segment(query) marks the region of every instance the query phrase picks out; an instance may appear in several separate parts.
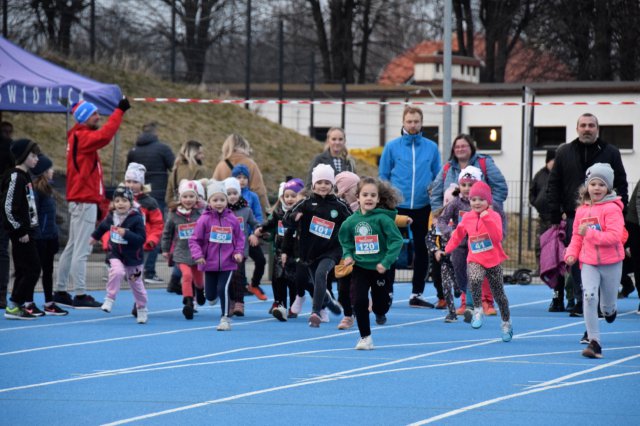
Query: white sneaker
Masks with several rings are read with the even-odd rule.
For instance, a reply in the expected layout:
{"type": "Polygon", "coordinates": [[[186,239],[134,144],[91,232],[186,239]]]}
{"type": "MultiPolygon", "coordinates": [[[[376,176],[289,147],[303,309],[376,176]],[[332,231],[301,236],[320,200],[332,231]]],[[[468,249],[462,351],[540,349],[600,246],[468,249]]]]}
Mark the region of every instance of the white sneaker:
{"type": "Polygon", "coordinates": [[[300,314],[301,310],[306,298],[305,296],[296,296],[296,298],[290,308],[291,312],[295,314],[300,314]]]}
{"type": "Polygon", "coordinates": [[[112,309],[114,302],[114,300],[108,297],[106,297],[103,304],[102,303],[101,309],[105,312],[110,313],[112,309]]]}
{"type": "Polygon", "coordinates": [[[146,324],[148,319],[148,310],[145,306],[145,308],[138,308],[137,311],[137,323],[140,324],[146,324]]]}
{"type": "Polygon", "coordinates": [[[287,320],[287,311],[280,303],[277,307],[273,308],[272,313],[273,316],[277,319],[282,322],[286,322],[287,320]]]}
{"type": "Polygon", "coordinates": [[[231,326],[230,319],[226,316],[222,316],[219,324],[216,328],[217,331],[229,331],[231,330],[231,326]]]}
{"type": "Polygon", "coordinates": [[[373,350],[374,348],[373,341],[371,335],[364,337],[359,339],[359,340],[355,348],[357,350],[373,350]]]}
{"type": "Polygon", "coordinates": [[[208,301],[208,304],[212,306],[216,305],[218,301],[218,300],[217,296],[214,300],[208,301]]]}
{"type": "Polygon", "coordinates": [[[509,342],[512,340],[513,334],[513,329],[510,321],[503,321],[501,324],[501,335],[503,342],[509,342]]]}
{"type": "Polygon", "coordinates": [[[321,323],[329,323],[330,321],[329,314],[327,310],[328,309],[321,309],[320,312],[321,323]]]}

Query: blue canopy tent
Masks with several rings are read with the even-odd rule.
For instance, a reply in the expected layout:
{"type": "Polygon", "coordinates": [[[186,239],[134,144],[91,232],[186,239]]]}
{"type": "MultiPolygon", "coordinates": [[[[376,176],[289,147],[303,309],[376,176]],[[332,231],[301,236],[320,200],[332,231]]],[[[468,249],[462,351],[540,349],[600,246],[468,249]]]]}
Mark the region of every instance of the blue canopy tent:
{"type": "Polygon", "coordinates": [[[22,49],[4,38],[0,37],[0,111],[32,112],[49,113],[66,113],[68,108],[64,105],[71,105],[81,99],[89,101],[95,104],[101,114],[111,114],[117,105],[122,96],[120,88],[116,85],[101,83],[70,71],[52,63],[22,49]]]}

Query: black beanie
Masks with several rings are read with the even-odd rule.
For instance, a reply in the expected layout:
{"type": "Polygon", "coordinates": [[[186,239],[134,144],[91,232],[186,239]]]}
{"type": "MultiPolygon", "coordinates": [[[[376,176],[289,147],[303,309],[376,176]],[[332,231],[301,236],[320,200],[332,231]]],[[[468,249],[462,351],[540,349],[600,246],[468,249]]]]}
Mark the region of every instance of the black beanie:
{"type": "Polygon", "coordinates": [[[556,154],[556,150],[554,149],[548,149],[546,152],[546,157],[545,164],[554,159],[555,159],[556,154]]]}
{"type": "Polygon", "coordinates": [[[14,157],[16,166],[22,164],[26,159],[29,153],[34,150],[34,147],[38,145],[31,140],[27,139],[19,139],[12,142],[10,149],[14,157]]]}
{"type": "Polygon", "coordinates": [[[53,164],[50,158],[43,154],[38,154],[38,162],[35,167],[31,169],[31,174],[36,177],[41,175],[51,168],[53,164]]]}

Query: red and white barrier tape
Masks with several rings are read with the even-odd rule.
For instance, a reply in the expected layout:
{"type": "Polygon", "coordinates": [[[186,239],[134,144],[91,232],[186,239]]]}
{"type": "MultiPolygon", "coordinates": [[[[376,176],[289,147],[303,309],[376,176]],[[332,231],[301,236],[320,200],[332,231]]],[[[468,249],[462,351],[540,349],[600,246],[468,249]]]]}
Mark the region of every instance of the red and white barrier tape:
{"type": "Polygon", "coordinates": [[[402,101],[356,101],[310,100],[288,100],[266,99],[203,99],[181,98],[132,98],[136,102],[172,103],[213,104],[255,104],[312,105],[378,105],[447,106],[532,106],[602,106],[625,105],[640,105],[640,100],[636,101],[579,101],[559,102],[555,101],[541,102],[479,102],[473,101],[439,102],[415,101],[406,102],[402,101]]]}

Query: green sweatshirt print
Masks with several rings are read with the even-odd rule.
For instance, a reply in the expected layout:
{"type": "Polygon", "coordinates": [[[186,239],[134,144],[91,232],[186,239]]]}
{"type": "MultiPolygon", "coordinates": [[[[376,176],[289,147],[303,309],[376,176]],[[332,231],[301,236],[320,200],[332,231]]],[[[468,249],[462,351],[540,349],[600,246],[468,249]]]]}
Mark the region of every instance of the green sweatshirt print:
{"type": "Polygon", "coordinates": [[[359,209],[345,221],[339,230],[339,239],[343,252],[343,259],[350,257],[354,259],[356,265],[364,269],[375,270],[378,263],[389,269],[399,256],[404,241],[394,221],[397,212],[379,208],[377,208],[363,215],[359,209]]]}

